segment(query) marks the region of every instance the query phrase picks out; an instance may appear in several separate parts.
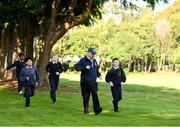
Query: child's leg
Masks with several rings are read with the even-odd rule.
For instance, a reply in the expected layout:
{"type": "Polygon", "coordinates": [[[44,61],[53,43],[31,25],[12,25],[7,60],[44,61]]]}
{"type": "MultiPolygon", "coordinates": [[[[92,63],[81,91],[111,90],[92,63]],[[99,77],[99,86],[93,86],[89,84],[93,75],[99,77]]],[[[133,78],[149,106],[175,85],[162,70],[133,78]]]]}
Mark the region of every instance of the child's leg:
{"type": "Polygon", "coordinates": [[[112,102],[114,107],[114,111],[118,111],[118,102],[120,97],[118,96],[120,96],[119,93],[119,86],[117,85],[115,85],[111,87],[111,89],[113,100],[112,102]]]}
{"type": "Polygon", "coordinates": [[[25,106],[28,107],[30,106],[30,101],[31,87],[28,85],[26,85],[25,88],[25,106]]]}
{"type": "Polygon", "coordinates": [[[34,96],[35,86],[36,85],[31,85],[31,97],[34,96]]]}
{"type": "Polygon", "coordinates": [[[18,85],[18,92],[22,91],[23,85],[22,87],[22,82],[20,80],[20,76],[17,77],[18,85]]]}
{"type": "Polygon", "coordinates": [[[59,77],[56,77],[55,82],[55,90],[57,90],[59,85],[59,77]]]}
{"type": "Polygon", "coordinates": [[[53,77],[50,77],[49,80],[51,90],[50,91],[50,96],[53,102],[57,101],[56,100],[55,93],[56,88],[55,85],[55,81],[53,77]]]}

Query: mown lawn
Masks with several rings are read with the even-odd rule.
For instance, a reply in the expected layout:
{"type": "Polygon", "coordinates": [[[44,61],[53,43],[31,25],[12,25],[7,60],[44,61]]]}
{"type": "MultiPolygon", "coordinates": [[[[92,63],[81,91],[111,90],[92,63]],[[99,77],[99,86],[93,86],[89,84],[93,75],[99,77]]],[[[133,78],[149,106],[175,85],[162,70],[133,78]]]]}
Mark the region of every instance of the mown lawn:
{"type": "Polygon", "coordinates": [[[63,86],[58,92],[57,100],[57,104],[52,104],[49,98],[49,92],[36,90],[36,94],[31,100],[31,108],[24,108],[24,99],[22,96],[18,95],[16,91],[1,87],[0,88],[0,125],[27,126],[36,125],[45,125],[49,126],[58,125],[77,125],[82,126],[86,125],[93,126],[103,125],[110,126],[116,125],[117,126],[131,125],[135,126],[146,125],[154,125],[158,126],[171,125],[171,126],[178,125],[180,126],[180,90],[172,88],[160,87],[156,87],[148,86],[148,83],[143,85],[136,82],[133,84],[127,84],[123,85],[123,99],[120,105],[120,111],[114,114],[111,102],[112,99],[110,91],[110,87],[106,83],[102,82],[99,83],[99,96],[100,102],[103,108],[102,114],[95,116],[92,111],[92,103],[90,100],[90,113],[86,115],[82,113],[82,99],[80,95],[80,90],[78,81],[74,79],[76,77],[72,76],[64,76],[61,82],[61,86],[63,86]]]}

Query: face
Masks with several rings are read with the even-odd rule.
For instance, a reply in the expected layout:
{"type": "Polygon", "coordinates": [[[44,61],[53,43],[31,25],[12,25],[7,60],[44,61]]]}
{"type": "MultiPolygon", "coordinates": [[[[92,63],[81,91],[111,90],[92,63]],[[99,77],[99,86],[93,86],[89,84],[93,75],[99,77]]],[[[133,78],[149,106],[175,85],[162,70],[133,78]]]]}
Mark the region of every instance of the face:
{"type": "Polygon", "coordinates": [[[32,66],[32,60],[29,59],[26,63],[27,66],[32,66]]]}
{"type": "Polygon", "coordinates": [[[18,58],[20,58],[20,60],[24,60],[24,55],[22,55],[18,58]]]}
{"type": "Polygon", "coordinates": [[[88,52],[87,55],[90,59],[94,59],[95,55],[94,55],[90,52],[88,52]]]}
{"type": "Polygon", "coordinates": [[[52,58],[52,62],[57,62],[59,58],[58,56],[53,56],[52,58]]]}
{"type": "Polygon", "coordinates": [[[119,66],[119,60],[115,60],[113,63],[114,66],[117,67],[119,66]]]}

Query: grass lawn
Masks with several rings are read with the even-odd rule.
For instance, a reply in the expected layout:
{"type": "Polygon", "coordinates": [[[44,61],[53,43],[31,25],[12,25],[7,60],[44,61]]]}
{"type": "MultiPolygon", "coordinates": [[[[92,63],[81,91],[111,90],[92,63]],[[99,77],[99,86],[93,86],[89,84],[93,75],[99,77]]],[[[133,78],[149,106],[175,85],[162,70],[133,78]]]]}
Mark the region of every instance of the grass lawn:
{"type": "MultiPolygon", "coordinates": [[[[152,86],[152,81],[160,83],[159,79],[164,79],[164,76],[160,78],[151,78],[144,76],[141,77],[143,78],[133,82],[134,79],[133,76],[129,76],[130,81],[127,81],[127,84],[123,85],[123,99],[120,104],[120,111],[114,114],[111,102],[112,99],[110,91],[110,87],[106,83],[102,82],[99,83],[99,96],[100,102],[103,108],[102,114],[95,116],[92,109],[92,101],[90,101],[90,113],[86,115],[82,113],[82,99],[80,94],[79,79],[79,75],[75,74],[63,74],[61,82],[61,87],[58,92],[56,104],[52,104],[49,98],[49,92],[36,90],[36,94],[31,100],[31,108],[24,108],[24,98],[17,94],[16,90],[8,89],[1,84],[0,85],[0,125],[26,126],[37,125],[45,125],[49,126],[58,125],[73,125],[86,126],[84,125],[94,126],[103,125],[110,126],[117,125],[115,126],[134,125],[138,126],[145,125],[165,126],[172,125],[170,126],[180,125],[180,92],[179,88],[180,87],[176,88],[180,82],[174,80],[173,84],[176,84],[174,88],[169,86],[171,82],[167,82],[168,86],[164,85],[167,83],[152,86]],[[143,84],[141,80],[143,80],[143,84]]],[[[168,78],[167,74],[165,79],[169,79],[168,78]]]]}

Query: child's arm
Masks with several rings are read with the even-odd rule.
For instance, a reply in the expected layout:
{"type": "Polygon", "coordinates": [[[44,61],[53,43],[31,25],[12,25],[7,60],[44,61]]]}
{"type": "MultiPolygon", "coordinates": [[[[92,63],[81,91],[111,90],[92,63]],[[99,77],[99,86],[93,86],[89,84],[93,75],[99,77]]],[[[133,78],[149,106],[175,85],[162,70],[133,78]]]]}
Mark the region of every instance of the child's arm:
{"type": "Polygon", "coordinates": [[[8,66],[7,66],[5,70],[8,70],[16,66],[17,66],[17,61],[14,62],[14,63],[8,66]]]}
{"type": "Polygon", "coordinates": [[[110,84],[110,86],[114,86],[112,82],[110,80],[111,75],[111,71],[110,69],[107,73],[105,78],[106,82],[110,84]]]}
{"type": "Polygon", "coordinates": [[[122,77],[122,82],[126,82],[126,76],[124,71],[121,67],[122,77]]]}
{"type": "Polygon", "coordinates": [[[26,81],[26,77],[25,70],[23,68],[20,73],[20,79],[22,82],[26,81]]]}
{"type": "Polygon", "coordinates": [[[110,81],[110,71],[108,71],[105,77],[105,80],[108,84],[110,81]]]}
{"type": "Polygon", "coordinates": [[[46,67],[46,72],[49,73],[50,71],[49,64],[51,63],[48,63],[46,67]]]}
{"type": "Polygon", "coordinates": [[[63,71],[63,67],[61,63],[59,61],[60,66],[59,71],[59,73],[62,73],[63,71]]]}
{"type": "Polygon", "coordinates": [[[36,81],[37,82],[39,83],[40,79],[38,71],[36,67],[35,68],[36,81]]]}

